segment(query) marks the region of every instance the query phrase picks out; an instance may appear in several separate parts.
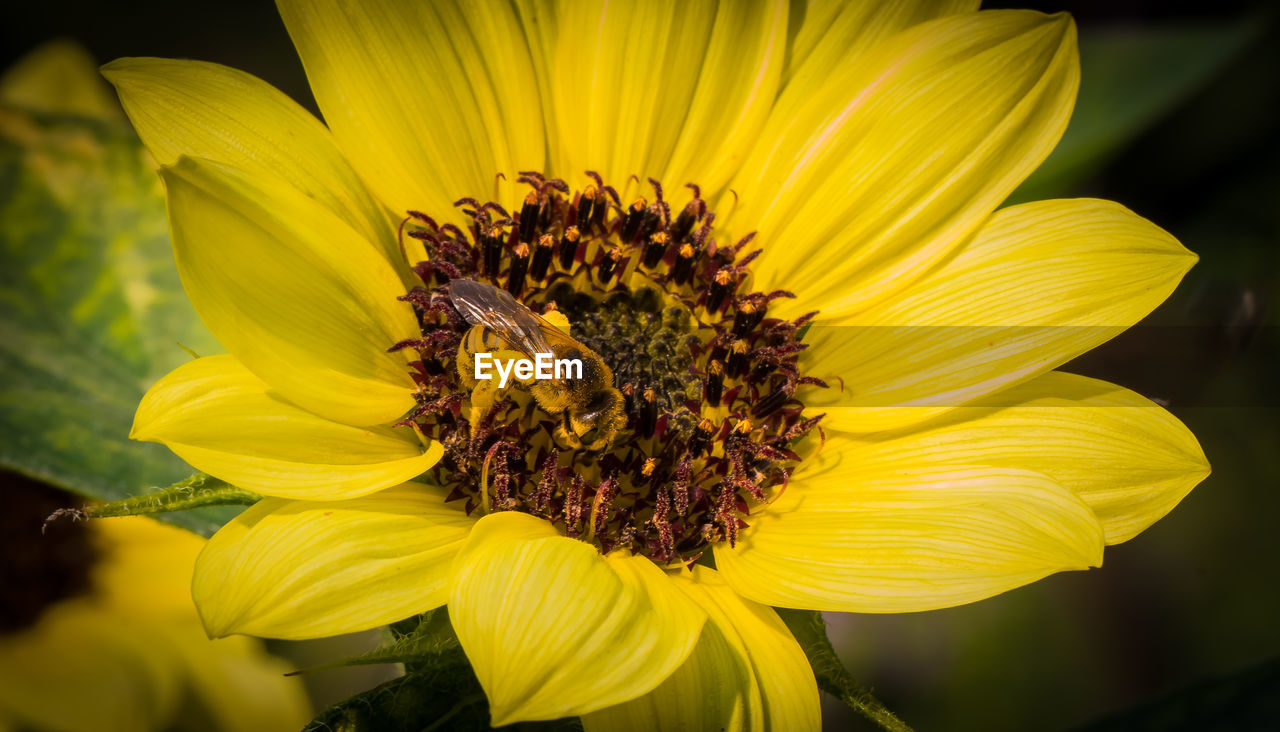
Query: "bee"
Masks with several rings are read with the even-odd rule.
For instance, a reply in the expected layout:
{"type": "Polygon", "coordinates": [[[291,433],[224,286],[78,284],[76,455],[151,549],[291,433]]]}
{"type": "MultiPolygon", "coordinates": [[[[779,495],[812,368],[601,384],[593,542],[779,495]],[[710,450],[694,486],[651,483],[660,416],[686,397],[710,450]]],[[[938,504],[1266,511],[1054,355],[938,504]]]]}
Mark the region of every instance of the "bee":
{"type": "MultiPolygon", "coordinates": [[[[542,410],[561,419],[556,431],[556,439],[570,447],[595,451],[608,447],[626,423],[623,397],[615,386],[612,371],[597,353],[568,335],[518,301],[506,291],[490,285],[466,279],[454,279],[448,284],[450,302],[472,329],[459,347],[459,365],[473,361],[474,353],[484,350],[486,333],[494,334],[509,347],[534,360],[539,353],[551,353],[555,359],[576,359],[582,362],[581,377],[534,380],[528,389],[542,410]]],[[[464,372],[464,379],[472,376],[464,372]]]]}

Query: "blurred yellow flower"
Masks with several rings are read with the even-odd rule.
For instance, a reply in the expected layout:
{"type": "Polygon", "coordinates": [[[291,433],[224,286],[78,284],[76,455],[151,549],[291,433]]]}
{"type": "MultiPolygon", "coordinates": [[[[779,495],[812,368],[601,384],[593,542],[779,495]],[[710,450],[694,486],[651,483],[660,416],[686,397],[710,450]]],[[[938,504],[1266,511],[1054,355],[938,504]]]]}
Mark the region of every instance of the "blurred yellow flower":
{"type": "Polygon", "coordinates": [[[189,595],[191,573],[205,540],[184,530],[141,517],[77,523],[67,519],[53,523],[42,537],[40,526],[45,516],[72,499],[26,480],[5,475],[4,562],[0,576],[0,727],[61,732],[140,732],[169,729],[177,722],[230,732],[295,730],[308,720],[309,704],[300,681],[284,676],[291,668],[266,653],[259,641],[243,637],[211,641],[204,634],[189,595]]]}
{"type": "Polygon", "coordinates": [[[1209,470],[1195,438],[1170,414],[1127,389],[1051,370],[1138,321],[1167,297],[1196,258],[1168,234],[1119,205],[1090,199],[1048,201],[996,209],[1051,150],[1067,124],[1079,81],[1075,26],[1066,15],[976,10],[976,2],[812,3],[794,18],[787,3],[308,3],[279,4],[328,127],[264,82],[221,65],[125,58],[103,68],[144,141],[163,167],[177,264],[196,311],[231,354],[196,359],[156,383],[138,409],[133,436],[164,443],[200,470],[269,496],[222,529],[201,554],[192,591],[209,634],[305,638],[370,628],[443,605],[489,699],[494,724],[582,715],[588,729],[818,727],[818,691],[802,651],[770,606],[862,612],[909,612],[975,601],[1064,570],[1099,566],[1104,545],[1127,540],[1168,512],[1209,470]],[[454,275],[487,280],[540,307],[559,282],[574,334],[602,353],[628,397],[627,433],[601,454],[550,440],[557,418],[524,403],[471,424],[450,370],[457,321],[428,288],[454,275]],[[640,197],[645,178],[702,186],[680,212],[640,197]],[[653,353],[643,322],[676,336],[676,354],[653,353]],[[418,241],[396,237],[403,213],[413,213],[418,241]],[[642,310],[644,284],[659,285],[659,310],[642,310]],[[821,412],[827,439],[805,435],[821,412]],[[716,569],[687,562],[713,552],[716,569]]]}

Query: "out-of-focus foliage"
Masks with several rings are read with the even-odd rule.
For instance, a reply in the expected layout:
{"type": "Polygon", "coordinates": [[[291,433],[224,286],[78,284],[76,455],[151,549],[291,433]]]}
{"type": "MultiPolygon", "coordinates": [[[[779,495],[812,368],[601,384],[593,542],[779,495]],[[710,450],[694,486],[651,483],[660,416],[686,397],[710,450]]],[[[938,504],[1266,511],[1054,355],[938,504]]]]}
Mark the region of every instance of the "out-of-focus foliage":
{"type": "MultiPolygon", "coordinates": [[[[0,80],[0,374],[0,425],[7,437],[0,446],[0,465],[93,499],[114,500],[190,476],[191,470],[162,446],[128,441],[133,412],[147,385],[190,357],[184,346],[203,355],[222,351],[197,320],[178,279],[170,249],[163,195],[155,171],[136,137],[102,88],[95,67],[79,49],[62,44],[38,51],[0,80]]],[[[236,508],[220,507],[171,516],[176,522],[207,535],[236,513],[236,508]]]]}
{"type": "Polygon", "coordinates": [[[1009,197],[1010,204],[1056,197],[1072,192],[1072,187],[1099,170],[1119,150],[1213,78],[1257,35],[1256,19],[1223,24],[1097,28],[1085,27],[1080,30],[1081,86],[1069,127],[1050,157],[1009,197]]]}
{"type": "Polygon", "coordinates": [[[1280,715],[1280,659],[1274,659],[1254,668],[1221,678],[1216,678],[1179,691],[1151,703],[1123,712],[1082,728],[1076,732],[1162,732],[1168,730],[1195,730],[1199,732],[1231,732],[1272,729],[1280,715]]]}

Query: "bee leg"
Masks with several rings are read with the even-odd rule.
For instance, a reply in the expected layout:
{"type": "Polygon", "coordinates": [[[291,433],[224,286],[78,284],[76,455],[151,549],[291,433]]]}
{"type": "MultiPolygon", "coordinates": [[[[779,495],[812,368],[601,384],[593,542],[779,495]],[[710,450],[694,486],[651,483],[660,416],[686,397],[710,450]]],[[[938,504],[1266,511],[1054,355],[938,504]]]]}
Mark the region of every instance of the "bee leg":
{"type": "Polygon", "coordinates": [[[563,410],[561,422],[557,427],[555,431],[555,436],[557,440],[561,445],[571,449],[576,449],[581,446],[578,436],[573,432],[568,410],[563,410]]]}

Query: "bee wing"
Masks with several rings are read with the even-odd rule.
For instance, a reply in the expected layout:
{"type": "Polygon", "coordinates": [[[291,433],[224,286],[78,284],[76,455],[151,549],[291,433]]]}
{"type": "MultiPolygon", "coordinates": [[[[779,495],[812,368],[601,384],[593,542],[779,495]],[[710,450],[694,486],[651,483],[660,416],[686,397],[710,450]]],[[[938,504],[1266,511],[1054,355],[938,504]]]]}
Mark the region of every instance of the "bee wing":
{"type": "Polygon", "coordinates": [[[539,353],[551,353],[552,349],[545,334],[547,329],[556,330],[553,326],[535,314],[506,291],[490,285],[465,279],[456,279],[449,282],[449,294],[451,303],[469,324],[483,326],[493,332],[516,349],[531,357],[539,353]]]}

